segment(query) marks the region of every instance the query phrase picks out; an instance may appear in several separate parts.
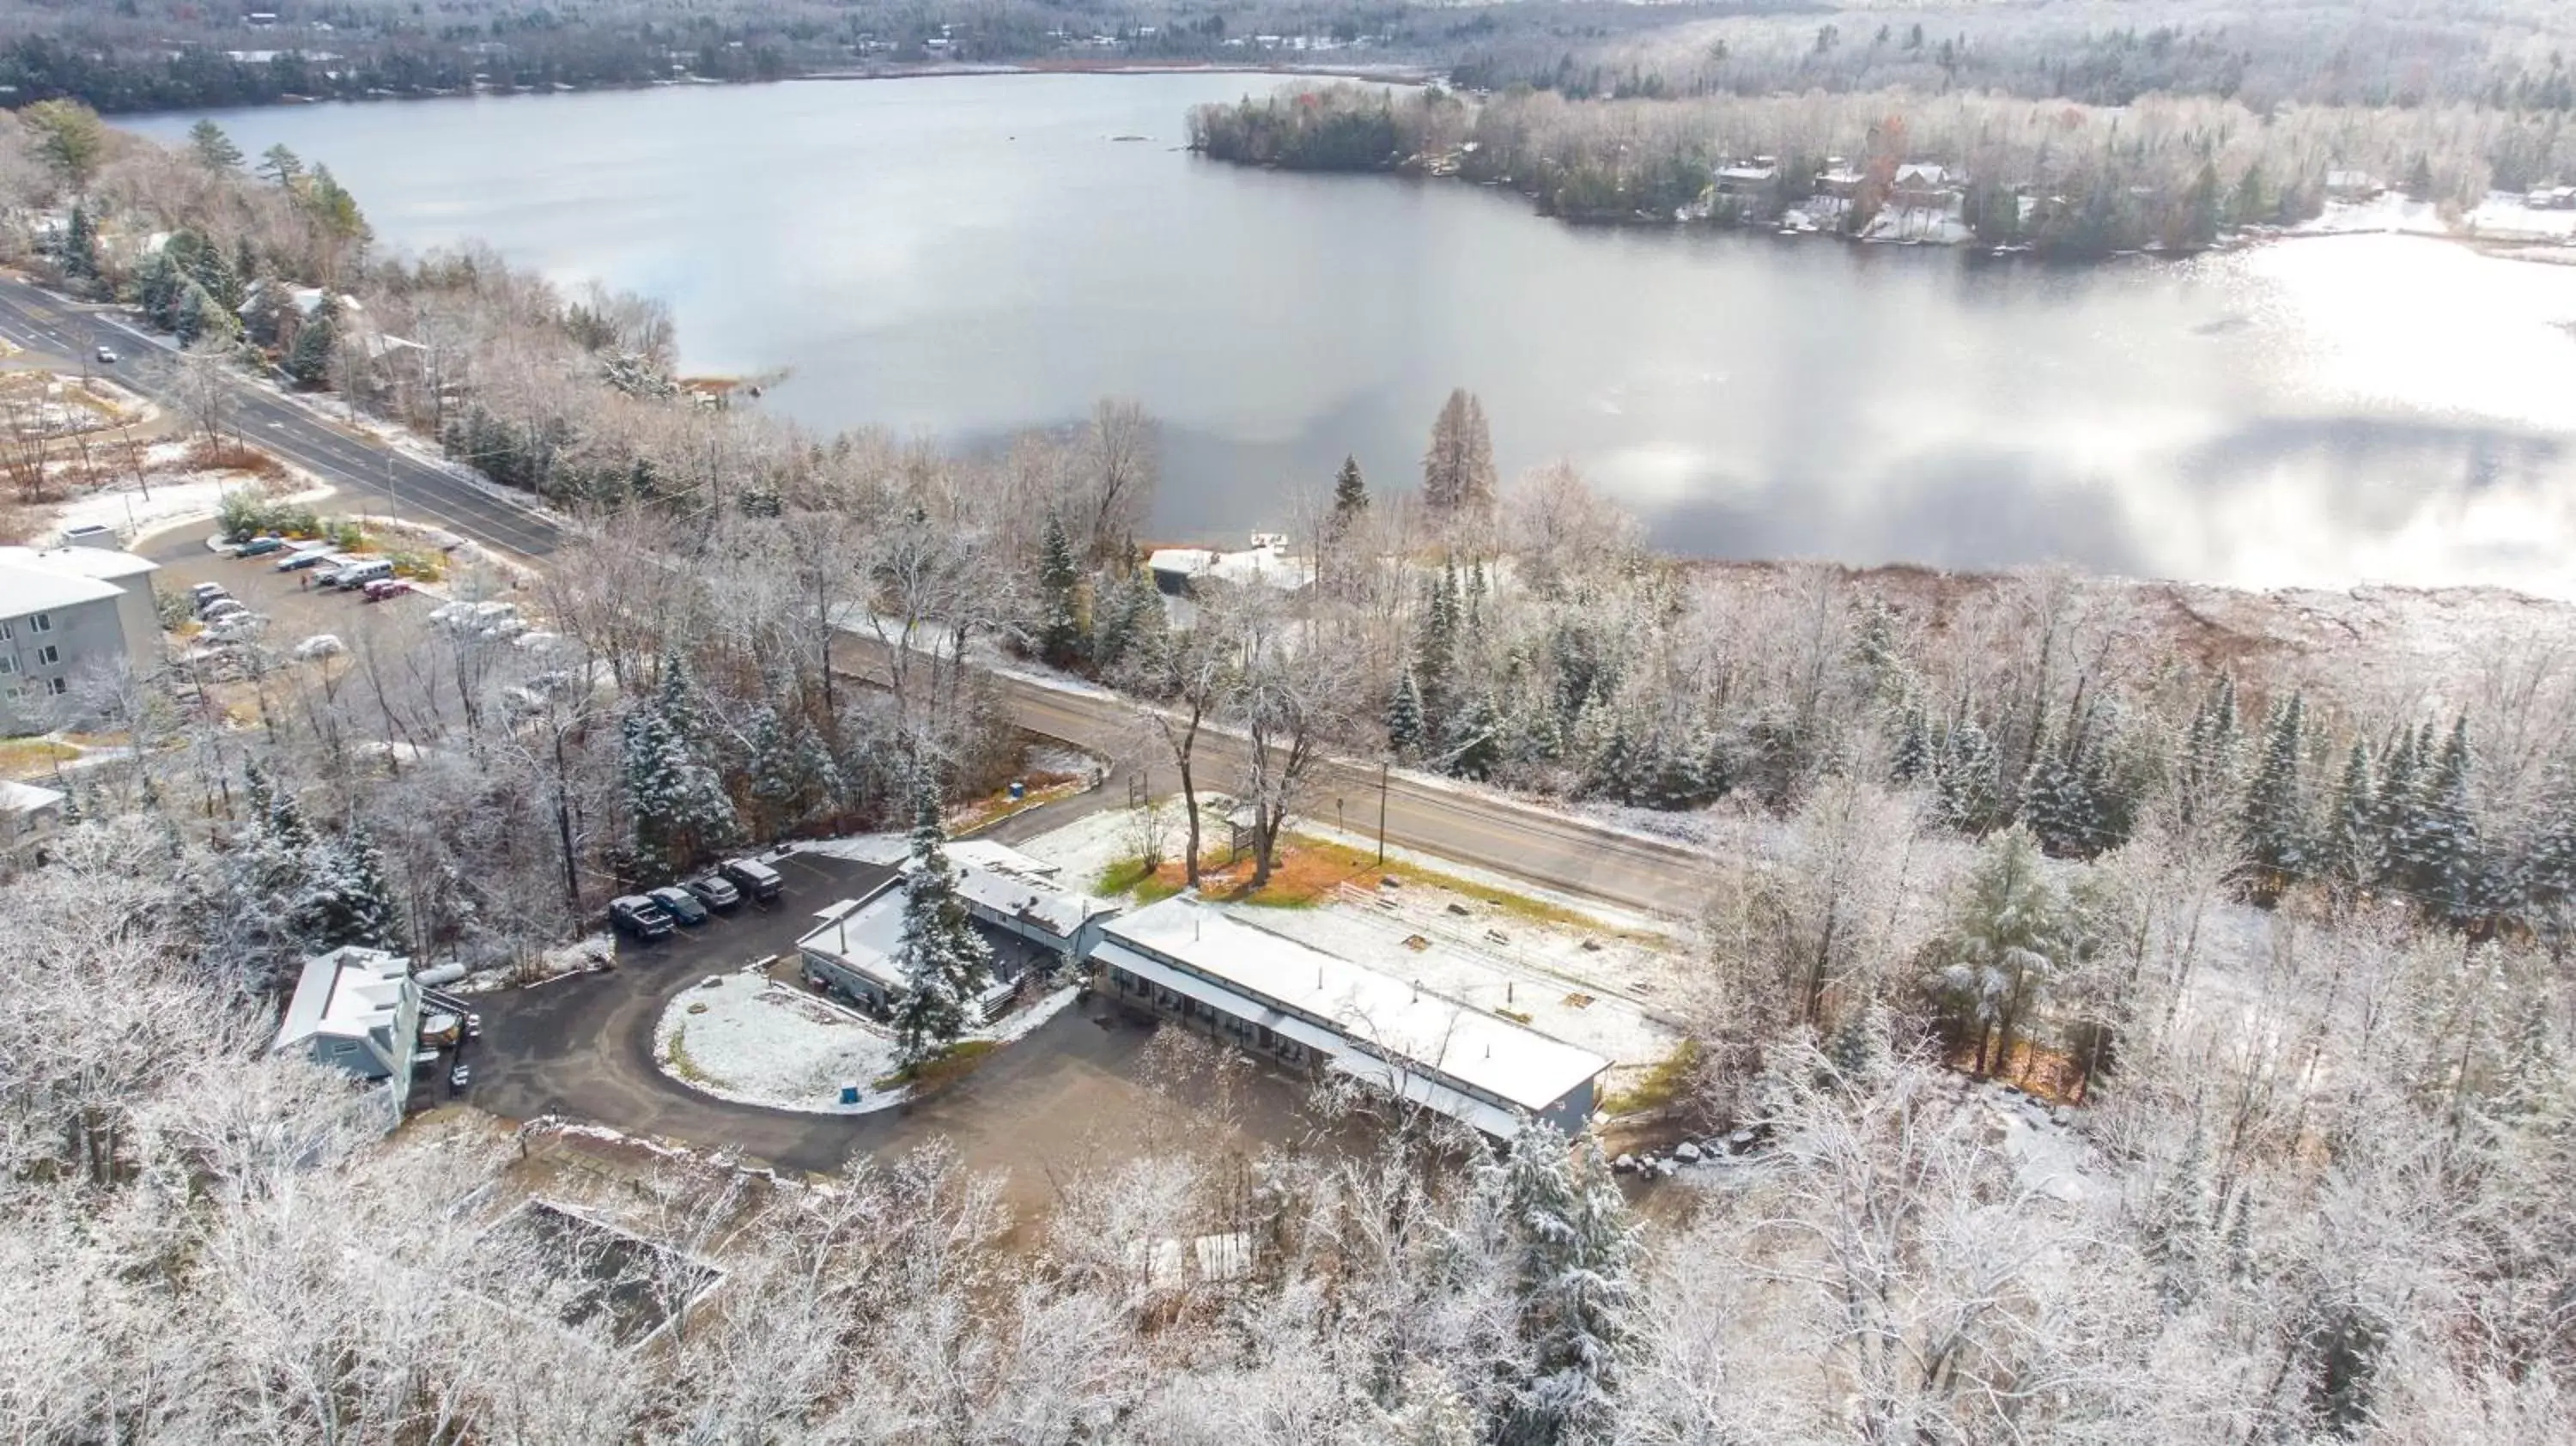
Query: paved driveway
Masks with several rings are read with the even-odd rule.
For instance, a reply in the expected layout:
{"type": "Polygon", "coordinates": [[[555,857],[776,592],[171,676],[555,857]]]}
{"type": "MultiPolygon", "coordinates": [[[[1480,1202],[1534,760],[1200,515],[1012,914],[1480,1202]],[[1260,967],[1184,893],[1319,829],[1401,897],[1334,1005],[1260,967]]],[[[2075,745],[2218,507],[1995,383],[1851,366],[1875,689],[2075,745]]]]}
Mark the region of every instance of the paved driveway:
{"type": "MultiPolygon", "coordinates": [[[[1140,1050],[1157,1027],[1096,1000],[1068,1010],[988,1059],[970,1076],[923,1103],[857,1116],[800,1113],[721,1101],[690,1089],[657,1068],[651,1038],[667,1003],[706,977],[792,950],[818,910],[888,875],[874,866],[820,856],[792,855],[775,863],[787,881],[781,900],[765,910],[747,901],[735,914],[651,945],[621,944],[618,969],[480,996],[485,1031],[467,1050],[473,1078],[464,1101],[512,1119],[553,1113],[708,1148],[728,1148],[786,1171],[830,1173],[858,1154],[886,1156],[944,1137],[971,1169],[1008,1171],[1005,1199],[1026,1210],[1051,1200],[1056,1180],[1076,1169],[1156,1144],[1153,1121],[1167,1117],[1140,1076],[1140,1050]]],[[[1300,1133],[1297,1089],[1280,1080],[1248,1083],[1235,1138],[1193,1143],[1244,1148],[1257,1138],[1284,1139],[1300,1133]]]]}

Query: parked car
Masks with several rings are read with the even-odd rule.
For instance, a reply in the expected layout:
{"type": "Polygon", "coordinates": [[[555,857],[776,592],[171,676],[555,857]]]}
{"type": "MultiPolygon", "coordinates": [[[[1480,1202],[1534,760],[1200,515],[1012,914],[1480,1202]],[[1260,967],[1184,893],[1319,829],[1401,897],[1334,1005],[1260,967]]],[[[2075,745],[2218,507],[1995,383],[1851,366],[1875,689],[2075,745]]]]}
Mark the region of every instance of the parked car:
{"type": "Polygon", "coordinates": [[[188,592],[193,607],[200,613],[213,602],[230,596],[228,590],[219,583],[205,582],[193,585],[188,592]]]}
{"type": "Polygon", "coordinates": [[[706,923],[710,917],[708,910],[685,888],[673,886],[654,889],[647,896],[666,911],[682,926],[694,927],[706,923]]]}
{"type": "Polygon", "coordinates": [[[210,625],[203,636],[207,641],[220,644],[238,643],[252,641],[263,631],[269,619],[264,615],[253,612],[232,613],[210,625]]]}
{"type": "Polygon", "coordinates": [[[356,589],[374,581],[391,578],[394,566],[390,560],[378,558],[353,561],[337,569],[322,579],[325,585],[346,590],[356,589]]]}
{"type": "Polygon", "coordinates": [[[776,870],[761,862],[746,858],[735,858],[724,861],[717,871],[748,897],[763,903],[777,899],[783,888],[783,878],[776,870]]]}
{"type": "Polygon", "coordinates": [[[200,618],[210,624],[219,624],[236,617],[247,615],[252,611],[237,599],[227,596],[210,601],[200,609],[200,618]]]}
{"type": "Polygon", "coordinates": [[[255,557],[284,551],[289,546],[285,538],[273,535],[259,535],[251,538],[241,544],[236,555],[243,558],[255,557]]]}
{"type": "Polygon", "coordinates": [[[95,356],[98,362],[107,365],[116,365],[120,359],[118,354],[111,346],[101,345],[96,348],[95,356]]]}
{"type": "Polygon", "coordinates": [[[307,545],[297,549],[274,564],[275,571],[290,572],[303,570],[335,562],[328,543],[307,545]]]}
{"type": "Polygon", "coordinates": [[[414,591],[416,587],[411,580],[394,577],[378,578],[363,585],[362,591],[364,600],[373,603],[414,591]]]}
{"type": "Polygon", "coordinates": [[[672,933],[675,926],[671,916],[649,897],[642,895],[621,896],[611,902],[609,910],[612,924],[620,931],[640,941],[647,941],[666,937],[672,933]]]}
{"type": "Polygon", "coordinates": [[[686,880],[683,887],[709,909],[716,911],[729,911],[739,906],[743,895],[733,884],[721,876],[710,874],[686,880]]]}

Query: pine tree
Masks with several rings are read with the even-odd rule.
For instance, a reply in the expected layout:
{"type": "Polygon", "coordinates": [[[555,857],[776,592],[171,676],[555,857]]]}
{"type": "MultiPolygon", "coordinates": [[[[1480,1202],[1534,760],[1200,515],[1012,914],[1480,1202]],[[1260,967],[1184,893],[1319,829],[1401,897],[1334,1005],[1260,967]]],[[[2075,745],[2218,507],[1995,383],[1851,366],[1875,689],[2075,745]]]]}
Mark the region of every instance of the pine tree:
{"type": "Polygon", "coordinates": [[[1481,780],[1490,778],[1500,758],[1500,713],[1491,693],[1478,693],[1468,700],[1451,721],[1445,733],[1448,745],[1447,771],[1457,777],[1481,780]]]}
{"type": "Polygon", "coordinates": [[[1628,711],[1614,705],[1609,708],[1607,728],[1586,769],[1582,792],[1589,796],[1609,798],[1623,804],[1635,803],[1651,762],[1639,740],[1628,711]]]}
{"type": "Polygon", "coordinates": [[[65,230],[61,260],[62,269],[67,276],[76,280],[96,279],[99,271],[95,230],[85,206],[76,204],[71,211],[65,230]]]}
{"type": "Polygon", "coordinates": [[[352,945],[397,952],[406,948],[402,914],[386,878],[381,852],[362,829],[355,828],[313,847],[307,891],[297,912],[299,926],[310,947],[320,952],[352,945]]]}
{"type": "Polygon", "coordinates": [[[2062,749],[2043,746],[2035,757],[2026,785],[2022,815],[2043,851],[2053,857],[2087,858],[2098,852],[2105,830],[2091,788],[2079,736],[2062,749]]]}
{"type": "Polygon", "coordinates": [[[1153,656],[1165,638],[1165,616],[1161,597],[1148,572],[1138,568],[1111,584],[1094,646],[1094,662],[1104,674],[1129,660],[1153,656]]]}
{"type": "Polygon", "coordinates": [[[1410,759],[1419,755],[1425,740],[1424,703],[1413,671],[1408,667],[1401,675],[1390,702],[1387,727],[1390,752],[1400,759],[1410,759]]]}
{"type": "Polygon", "coordinates": [[[1497,1201],[1517,1245],[1516,1289],[1519,1333],[1528,1356],[1512,1383],[1509,1414],[1498,1439],[1511,1443],[1555,1443],[1593,1439],[1609,1422],[1618,1385],[1618,1362],[1635,1293],[1633,1270],[1639,1247],[1636,1228],[1595,1142],[1585,1139],[1579,1165],[1569,1165],[1566,1139],[1549,1126],[1532,1121],[1513,1139],[1503,1160],[1486,1166],[1484,1187],[1497,1201]]]}
{"type": "Polygon", "coordinates": [[[2381,848],[2379,880],[2410,891],[2420,891],[2423,882],[2416,876],[2414,857],[2424,851],[2423,771],[2430,749],[2428,732],[2411,732],[2401,727],[2387,752],[2376,790],[2377,833],[2381,848]]]}
{"type": "Polygon", "coordinates": [[[1039,650],[1045,661],[1058,666],[1069,666],[1080,660],[1083,634],[1079,610],[1079,587],[1082,576],[1069,538],[1059,519],[1050,514],[1044,531],[1039,585],[1042,613],[1039,631],[1039,650]]]}
{"type": "Polygon", "coordinates": [[[2463,926],[2489,915],[2492,901],[2486,860],[2473,807],[2471,791],[2472,752],[2465,713],[2458,717],[2426,785],[2422,827],[2414,863],[2419,871],[2428,912],[2463,926]]]}
{"type": "Polygon", "coordinates": [[[631,710],[621,724],[623,790],[631,822],[630,846],[638,868],[653,875],[670,875],[733,836],[739,824],[718,773],[704,761],[701,722],[686,668],[676,656],[665,656],[660,685],[653,698],[631,710]]]}
{"type": "Polygon", "coordinates": [[[288,352],[284,365],[287,372],[298,385],[310,388],[323,386],[328,382],[337,347],[337,318],[335,305],[326,299],[304,323],[288,352]]]}
{"type": "Polygon", "coordinates": [[[2239,724],[2232,676],[2222,674],[2202,703],[2188,731],[2177,802],[2186,822],[2204,817],[2217,801],[2234,793],[2239,744],[2239,724]]]}
{"type": "Polygon", "coordinates": [[[226,172],[239,168],[244,158],[243,153],[222,128],[210,119],[201,119],[190,128],[189,137],[192,158],[208,171],[226,172]]]}
{"type": "Polygon", "coordinates": [[[1891,1025],[1883,1003],[1873,995],[1858,1005],[1846,1009],[1826,1047],[1826,1057],[1833,1067],[1837,1084],[1847,1092],[1856,1095],[1867,1094],[1886,1078],[1893,1058],[1890,1046],[1891,1025]]]}
{"type": "Polygon", "coordinates": [[[1450,704],[1459,628],[1458,589],[1454,562],[1444,567],[1443,576],[1426,586],[1425,620],[1418,641],[1414,675],[1423,700],[1426,720],[1441,718],[1450,704]]]}
{"type": "Polygon", "coordinates": [[[2181,1157],[2159,1183],[2149,1204],[2143,1225],[2147,1254],[2156,1266],[2160,1291],[2170,1307],[2181,1308],[2197,1299],[2206,1282],[2214,1223],[2209,1205],[2208,1146],[2203,1125],[2196,1118],[2181,1157]]]}
{"type": "Polygon", "coordinates": [[[1976,837],[2004,822],[1999,762],[1983,728],[1972,718],[1965,718],[1950,729],[1944,741],[1943,755],[1938,773],[1938,798],[1943,821],[1956,830],[1976,837]]]}
{"type": "Polygon", "coordinates": [[[2379,815],[2368,746],[2365,740],[2356,739],[2351,747],[2326,820],[2317,865],[2324,878],[2339,891],[2366,889],[2378,878],[2382,865],[2379,815]]]}
{"type": "Polygon", "coordinates": [[[1703,765],[1709,748],[1705,739],[1694,734],[1678,738],[1666,737],[1657,741],[1644,793],[1646,805],[1663,811],[1683,811],[1698,807],[1708,799],[1703,765]]]}
{"type": "Polygon", "coordinates": [[[1935,752],[1929,720],[1919,703],[1909,700],[1903,710],[1897,742],[1891,760],[1891,776],[1900,784],[1914,782],[1930,774],[1934,768],[1935,752]]]}
{"type": "Polygon", "coordinates": [[[149,256],[140,266],[136,274],[137,300],[148,321],[157,328],[168,330],[175,325],[180,292],[186,280],[166,252],[149,256]]]}
{"type": "Polygon", "coordinates": [[[991,981],[992,956],[988,943],[976,932],[945,853],[938,790],[926,774],[916,784],[915,816],[901,933],[895,958],[907,984],[894,1009],[899,1058],[907,1074],[939,1056],[966,1031],[969,1013],[991,981]]]}
{"type": "Polygon", "coordinates": [[[2252,871],[2255,896],[2266,901],[2276,899],[2305,870],[2308,861],[2307,818],[2299,771],[2304,729],[2304,700],[2296,693],[2285,703],[2275,705],[2267,722],[2261,754],[2238,814],[2238,842],[2252,871]]]}
{"type": "Polygon", "coordinates": [[[1346,535],[1364,516],[1369,504],[1367,488],[1355,458],[1346,456],[1335,482],[1330,526],[1335,539],[1346,535]]]}
{"type": "Polygon", "coordinates": [[[2523,889],[2536,926],[2558,951],[2576,923],[2576,763],[2563,759],[2553,769],[2543,797],[2540,824],[2525,853],[2523,889]]]}

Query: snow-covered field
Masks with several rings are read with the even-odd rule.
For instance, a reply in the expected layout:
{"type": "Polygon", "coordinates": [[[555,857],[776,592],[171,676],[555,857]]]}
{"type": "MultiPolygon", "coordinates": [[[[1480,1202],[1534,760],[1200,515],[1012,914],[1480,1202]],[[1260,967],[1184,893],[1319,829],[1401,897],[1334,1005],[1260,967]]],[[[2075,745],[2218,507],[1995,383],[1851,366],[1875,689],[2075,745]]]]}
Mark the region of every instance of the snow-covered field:
{"type": "MultiPolygon", "coordinates": [[[[893,1034],[860,1014],[813,993],[778,983],[756,970],[714,976],[674,998],[656,1027],[655,1056],[660,1069],[701,1092],[733,1102],[808,1113],[856,1115],[880,1111],[903,1101],[908,1088],[878,1089],[876,1083],[894,1074],[898,1066],[893,1034]],[[844,1101],[843,1090],[853,1088],[857,1097],[844,1101]]],[[[1008,1044],[1034,1030],[1074,1001],[1076,989],[1063,988],[966,1037],[1008,1044]]]]}
{"type": "Polygon", "coordinates": [[[453,992],[469,994],[486,992],[507,987],[527,987],[571,975],[614,967],[615,941],[611,934],[600,932],[543,952],[534,962],[515,968],[488,969],[471,975],[451,987],[453,992]]]}
{"type": "MultiPolygon", "coordinates": [[[[55,532],[83,526],[103,526],[114,530],[129,543],[147,534],[216,517],[225,494],[259,484],[238,473],[183,475],[153,482],[147,497],[142,490],[122,488],[92,492],[51,508],[48,528],[55,532]]],[[[310,488],[272,498],[281,501],[307,500],[329,495],[329,488],[310,488]]]]}
{"type": "Polygon", "coordinates": [[[2434,203],[2411,200],[2392,191],[2367,202],[2328,202],[2321,215],[2291,228],[2294,234],[2314,235],[2391,232],[2440,236],[2451,233],[2434,203]]]}

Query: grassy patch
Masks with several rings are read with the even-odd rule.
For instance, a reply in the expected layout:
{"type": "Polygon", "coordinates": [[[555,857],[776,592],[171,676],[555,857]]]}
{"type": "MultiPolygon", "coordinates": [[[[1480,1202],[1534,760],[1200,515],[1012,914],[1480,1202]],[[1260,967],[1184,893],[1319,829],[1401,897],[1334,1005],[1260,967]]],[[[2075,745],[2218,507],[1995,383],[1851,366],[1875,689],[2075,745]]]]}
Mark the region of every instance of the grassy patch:
{"type": "Polygon", "coordinates": [[[712,1083],[710,1077],[693,1063],[685,1048],[685,1026],[675,1030],[666,1048],[665,1054],[673,1072],[687,1082],[702,1085],[712,1083]]]}
{"type": "Polygon", "coordinates": [[[1670,1055],[1647,1071],[1637,1083],[1605,1099],[1600,1108],[1614,1116],[1652,1111],[1674,1103],[1694,1081],[1700,1061],[1700,1051],[1695,1042],[1685,1040],[1670,1055]]]}
{"type": "Polygon", "coordinates": [[[50,773],[56,765],[79,758],[82,751],[77,747],[45,738],[22,738],[18,739],[0,739],[0,777],[25,778],[50,773]]]}
{"type": "Polygon", "coordinates": [[[1372,854],[1300,838],[1298,847],[1331,850],[1359,861],[1365,877],[1351,880],[1371,888],[1379,877],[1393,877],[1403,884],[1416,884],[1448,889],[1503,913],[1529,922],[1559,926],[1599,936],[1615,937],[1658,946],[1668,945],[1670,941],[1648,933],[1616,928],[1581,910],[1511,892],[1488,883],[1475,882],[1436,870],[1396,859],[1378,867],[1372,854]]]}
{"type": "Polygon", "coordinates": [[[875,1081],[874,1088],[883,1092],[909,1086],[927,1091],[941,1088],[972,1072],[985,1058],[1000,1046],[996,1040],[967,1039],[954,1042],[937,1056],[924,1062],[909,1074],[899,1072],[875,1081]]]}

